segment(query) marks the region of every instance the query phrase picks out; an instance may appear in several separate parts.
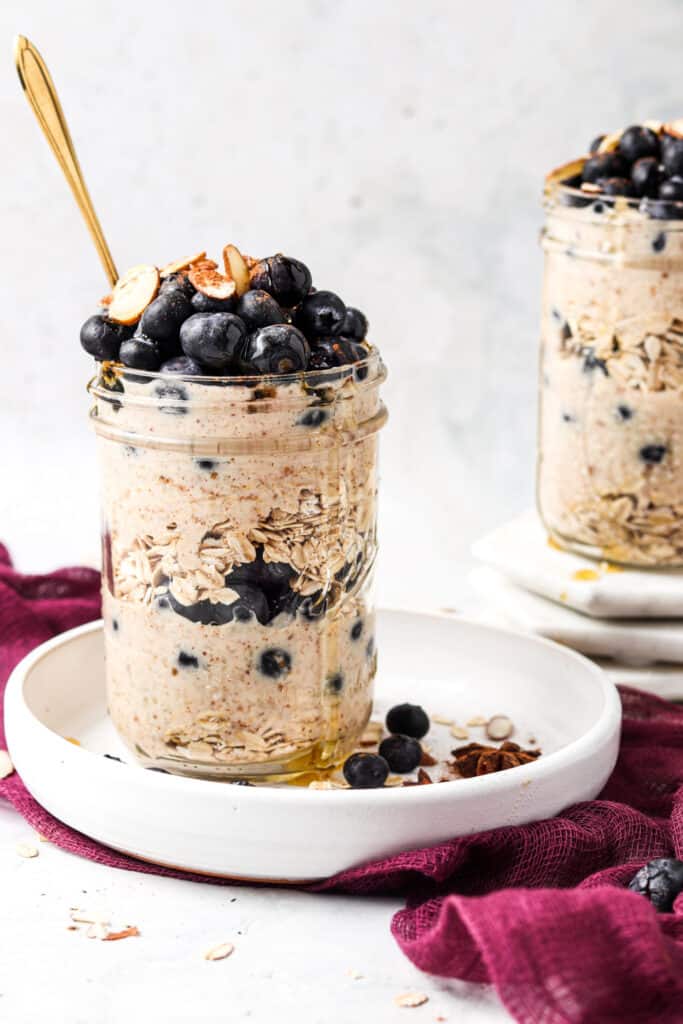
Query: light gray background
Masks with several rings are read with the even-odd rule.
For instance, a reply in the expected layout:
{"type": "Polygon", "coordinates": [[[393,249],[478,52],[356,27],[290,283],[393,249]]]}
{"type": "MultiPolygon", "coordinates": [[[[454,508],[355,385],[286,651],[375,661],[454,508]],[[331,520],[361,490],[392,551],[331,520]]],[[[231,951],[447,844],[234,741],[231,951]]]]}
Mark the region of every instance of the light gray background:
{"type": "Polygon", "coordinates": [[[318,283],[366,310],[391,372],[385,395],[392,417],[383,437],[382,541],[379,596],[384,603],[429,607],[458,604],[469,543],[478,533],[531,503],[533,488],[537,330],[541,262],[537,243],[542,175],[548,168],[581,152],[592,135],[644,117],[682,116],[680,47],[683,6],[675,0],[569,3],[377,0],[260,0],[256,4],[162,0],[5,0],[0,9],[0,96],[4,150],[0,173],[0,440],[3,455],[0,502],[0,538],[8,540],[22,568],[39,569],[97,555],[97,476],[84,387],[91,367],[76,341],[79,325],[107,289],[93,249],[65,184],[19,89],[11,56],[12,36],[20,31],[36,41],[53,72],[98,211],[119,266],[146,261],[161,263],[201,246],[216,252],[229,240],[258,255],[283,250],[308,262],[318,283]]]}

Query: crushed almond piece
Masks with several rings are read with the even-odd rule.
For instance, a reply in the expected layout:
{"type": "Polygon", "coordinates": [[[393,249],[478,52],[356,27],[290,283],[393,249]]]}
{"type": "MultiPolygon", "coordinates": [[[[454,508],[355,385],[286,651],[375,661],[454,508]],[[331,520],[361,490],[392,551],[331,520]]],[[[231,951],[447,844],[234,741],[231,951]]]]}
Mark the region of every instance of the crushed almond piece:
{"type": "Polygon", "coordinates": [[[115,941],[129,937],[135,936],[139,936],[140,932],[136,926],[130,926],[117,932],[108,932],[102,941],[115,941]]]}
{"type": "Polygon", "coordinates": [[[450,733],[454,738],[461,739],[466,739],[469,737],[469,733],[467,729],[454,724],[450,728],[450,733]]]}
{"type": "Polygon", "coordinates": [[[204,953],[204,960],[215,961],[224,959],[230,956],[234,951],[234,945],[229,942],[224,942],[213,947],[204,953]]]}
{"type": "Polygon", "coordinates": [[[441,715],[436,714],[431,716],[431,721],[434,723],[446,726],[451,726],[454,722],[454,720],[441,715]]]}
{"type": "Polygon", "coordinates": [[[486,725],[486,733],[489,738],[498,741],[506,739],[511,735],[514,730],[514,726],[510,718],[505,715],[496,715],[491,717],[486,725]]]}
{"type": "Polygon", "coordinates": [[[205,264],[193,266],[187,276],[194,287],[203,294],[209,297],[221,300],[228,299],[236,293],[236,287],[235,282],[226,277],[217,270],[205,264]]]}
{"type": "Polygon", "coordinates": [[[427,1003],[429,998],[426,994],[415,991],[411,991],[399,995],[394,998],[394,1002],[396,1006],[404,1008],[415,1008],[427,1003]]]}
{"type": "Polygon", "coordinates": [[[202,261],[206,259],[206,252],[203,251],[189,258],[175,261],[167,264],[160,270],[160,278],[163,279],[202,261]]]}
{"type": "Polygon", "coordinates": [[[15,769],[7,750],[0,749],[0,779],[4,779],[13,773],[15,769]]]}
{"type": "Polygon", "coordinates": [[[26,859],[31,859],[39,856],[39,850],[34,846],[25,842],[19,842],[16,847],[16,852],[22,857],[26,859]]]}
{"type": "Polygon", "coordinates": [[[485,726],[488,720],[482,716],[473,716],[467,721],[466,725],[469,727],[476,727],[485,726]]]}

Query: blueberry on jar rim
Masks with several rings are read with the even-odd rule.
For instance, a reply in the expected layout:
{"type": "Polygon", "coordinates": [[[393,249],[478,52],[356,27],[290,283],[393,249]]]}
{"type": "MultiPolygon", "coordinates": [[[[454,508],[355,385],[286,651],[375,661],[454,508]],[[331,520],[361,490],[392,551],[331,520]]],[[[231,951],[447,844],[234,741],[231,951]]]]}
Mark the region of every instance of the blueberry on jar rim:
{"type": "Polygon", "coordinates": [[[83,324],[80,333],[80,343],[85,351],[99,361],[118,361],[120,347],[126,336],[125,328],[108,320],[105,314],[95,314],[87,319],[83,324]]]}
{"type": "Polygon", "coordinates": [[[333,292],[322,290],[306,297],[297,310],[294,319],[296,325],[311,342],[319,338],[333,336],[341,333],[346,315],[346,307],[340,298],[333,292]]]}
{"type": "Polygon", "coordinates": [[[240,346],[237,355],[237,364],[240,372],[245,375],[278,375],[289,374],[305,371],[308,365],[310,350],[307,340],[297,328],[289,324],[280,324],[263,327],[248,335],[240,346]]]}
{"type": "Polygon", "coordinates": [[[366,338],[368,331],[368,321],[366,316],[358,309],[354,307],[347,307],[340,334],[356,341],[362,341],[366,338]]]}
{"type": "Polygon", "coordinates": [[[658,160],[652,157],[645,157],[635,161],[631,169],[631,180],[634,188],[637,195],[641,196],[656,197],[662,177],[658,160]]]}
{"type": "Polygon", "coordinates": [[[146,308],[142,314],[140,321],[140,333],[155,341],[165,348],[172,346],[178,346],[179,331],[182,323],[194,313],[191,302],[181,290],[171,290],[157,296],[146,308]]]}
{"type": "Polygon", "coordinates": [[[620,155],[630,164],[642,158],[651,157],[658,159],[660,155],[660,143],[658,135],[648,127],[640,125],[632,125],[622,132],[617,148],[620,155]]]}
{"type": "Polygon", "coordinates": [[[162,355],[158,343],[149,338],[137,334],[123,342],[120,347],[119,358],[123,365],[130,368],[152,372],[157,371],[161,365],[162,355]]]}
{"type": "Polygon", "coordinates": [[[213,313],[196,313],[183,323],[180,330],[180,344],[185,355],[214,371],[221,373],[237,370],[237,359],[238,351],[246,336],[246,328],[242,320],[230,313],[215,312],[213,313]]]}
{"type": "Polygon", "coordinates": [[[582,172],[581,179],[583,183],[597,184],[599,179],[625,176],[628,172],[628,168],[623,158],[616,153],[599,153],[586,160],[582,172]]]}

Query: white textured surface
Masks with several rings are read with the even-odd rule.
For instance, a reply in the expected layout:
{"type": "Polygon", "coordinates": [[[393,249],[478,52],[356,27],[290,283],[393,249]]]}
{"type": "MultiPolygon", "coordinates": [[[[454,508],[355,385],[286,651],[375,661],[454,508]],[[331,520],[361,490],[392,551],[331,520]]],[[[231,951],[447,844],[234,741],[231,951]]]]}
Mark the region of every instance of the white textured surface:
{"type": "Polygon", "coordinates": [[[559,604],[563,610],[572,609],[598,619],[610,618],[629,619],[683,618],[683,570],[651,570],[619,568],[562,550],[549,544],[547,533],[535,511],[529,510],[522,515],[490,532],[473,544],[472,553],[476,559],[506,576],[512,583],[559,604]],[[577,576],[587,570],[595,575],[594,580],[577,576]]]}

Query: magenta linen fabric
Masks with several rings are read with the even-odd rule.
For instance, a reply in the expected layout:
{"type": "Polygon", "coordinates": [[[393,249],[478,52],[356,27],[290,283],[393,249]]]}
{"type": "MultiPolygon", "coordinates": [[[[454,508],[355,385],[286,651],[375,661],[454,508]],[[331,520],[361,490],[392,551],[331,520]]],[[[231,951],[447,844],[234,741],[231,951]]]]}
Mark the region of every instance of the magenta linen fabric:
{"type": "MultiPolygon", "coordinates": [[[[442,976],[493,984],[513,1017],[527,1024],[683,1024],[683,896],[679,897],[673,914],[657,914],[647,901],[624,888],[639,866],[651,858],[683,854],[683,709],[634,690],[623,688],[624,724],[619,762],[599,800],[573,806],[554,819],[453,840],[348,871],[309,888],[318,892],[340,891],[357,894],[392,893],[405,897],[408,906],[395,916],[391,929],[402,950],[421,970],[442,976]]],[[[99,575],[93,570],[72,567],[44,576],[22,576],[13,569],[6,549],[0,544],[0,689],[19,658],[49,637],[99,616],[99,575]]],[[[16,773],[0,782],[0,792],[35,829],[63,849],[109,866],[220,884],[218,880],[153,866],[112,851],[58,822],[32,799],[16,773]]],[[[4,731],[0,720],[0,745],[4,746],[4,731]]]]}

